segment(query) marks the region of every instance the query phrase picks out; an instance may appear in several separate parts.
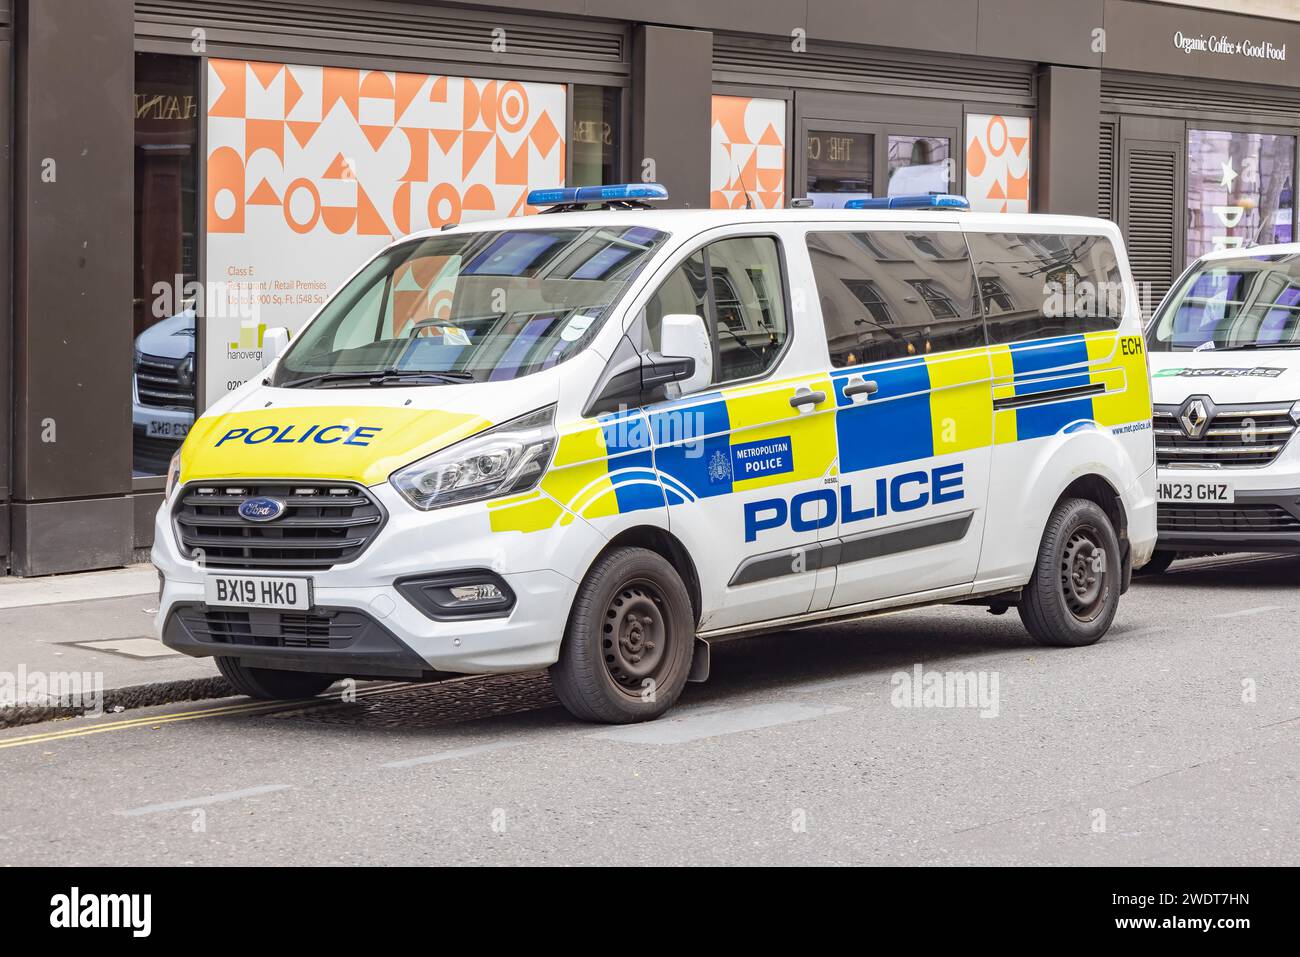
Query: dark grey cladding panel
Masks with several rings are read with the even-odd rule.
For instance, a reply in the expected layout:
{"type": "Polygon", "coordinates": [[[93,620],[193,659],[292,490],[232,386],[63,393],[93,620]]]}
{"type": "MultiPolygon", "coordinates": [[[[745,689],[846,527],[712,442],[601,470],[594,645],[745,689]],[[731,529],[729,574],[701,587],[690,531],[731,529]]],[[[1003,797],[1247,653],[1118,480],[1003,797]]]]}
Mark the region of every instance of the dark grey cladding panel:
{"type": "Polygon", "coordinates": [[[751,556],[737,566],[728,587],[736,587],[794,574],[801,574],[839,565],[878,558],[922,548],[959,541],[968,533],[974,513],[966,512],[955,516],[869,532],[751,556]]]}

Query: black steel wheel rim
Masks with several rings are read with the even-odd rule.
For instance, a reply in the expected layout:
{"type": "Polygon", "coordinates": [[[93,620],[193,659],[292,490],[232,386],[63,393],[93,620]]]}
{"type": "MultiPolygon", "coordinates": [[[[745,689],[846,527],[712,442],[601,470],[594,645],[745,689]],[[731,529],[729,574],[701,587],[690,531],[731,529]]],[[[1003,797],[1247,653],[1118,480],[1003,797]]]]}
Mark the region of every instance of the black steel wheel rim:
{"type": "Polygon", "coordinates": [[[602,624],[601,645],[602,657],[607,673],[616,685],[630,694],[641,695],[647,687],[646,681],[660,682],[670,662],[669,645],[671,639],[667,602],[660,587],[648,579],[636,578],[626,582],[615,591],[606,608],[602,624]]]}
{"type": "Polygon", "coordinates": [[[1080,622],[1089,622],[1098,617],[1105,605],[1110,567],[1110,559],[1099,531],[1092,524],[1081,524],[1071,531],[1063,549],[1060,567],[1060,579],[1063,597],[1070,613],[1080,622]]]}

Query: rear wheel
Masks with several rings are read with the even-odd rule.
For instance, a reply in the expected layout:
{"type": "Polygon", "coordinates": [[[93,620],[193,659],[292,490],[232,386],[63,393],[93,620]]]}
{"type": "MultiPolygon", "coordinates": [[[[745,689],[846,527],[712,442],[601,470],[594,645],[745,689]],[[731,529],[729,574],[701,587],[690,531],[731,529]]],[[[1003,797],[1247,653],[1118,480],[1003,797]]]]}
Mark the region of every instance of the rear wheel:
{"type": "Polygon", "coordinates": [[[557,697],[574,716],[582,720],[609,723],[627,723],[655,718],[667,711],[681,693],[690,670],[695,638],[695,622],[688,591],[673,566],[659,554],[642,548],[621,547],[598,559],[578,590],[559,658],[549,671],[557,697]]]}
{"type": "Polygon", "coordinates": [[[246,667],[235,657],[217,657],[215,661],[220,672],[240,694],[259,699],[288,700],[314,697],[328,688],[337,680],[335,676],[315,673],[277,670],[246,667]]]}
{"type": "Polygon", "coordinates": [[[1121,554],[1117,536],[1108,516],[1095,502],[1082,499],[1069,499],[1059,503],[1049,520],[1041,543],[1033,577],[1023,589],[1018,609],[1023,622],[1034,639],[1043,645],[1077,647],[1094,643],[1108,630],[1118,607],[1122,569],[1121,554]]]}
{"type": "Polygon", "coordinates": [[[1177,557],[1177,552],[1164,550],[1156,550],[1149,562],[1137,570],[1137,574],[1144,576],[1163,574],[1177,557]]]}

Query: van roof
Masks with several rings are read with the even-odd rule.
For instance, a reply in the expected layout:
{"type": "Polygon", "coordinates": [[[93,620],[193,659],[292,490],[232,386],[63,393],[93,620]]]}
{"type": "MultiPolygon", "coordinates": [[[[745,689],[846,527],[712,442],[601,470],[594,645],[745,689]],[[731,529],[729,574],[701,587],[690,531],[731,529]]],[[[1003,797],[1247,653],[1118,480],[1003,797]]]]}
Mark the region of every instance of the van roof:
{"type": "Polygon", "coordinates": [[[590,227],[620,225],[646,226],[670,233],[681,232],[691,234],[726,225],[749,223],[756,225],[779,223],[873,224],[930,225],[937,223],[958,224],[970,229],[991,232],[1045,232],[1050,231],[1104,233],[1118,239],[1118,229],[1112,222],[1094,217],[1048,214],[1022,214],[909,210],[856,210],[797,208],[770,210],[659,209],[578,211],[478,221],[416,232],[401,239],[420,238],[439,234],[446,229],[473,231],[545,228],[560,226],[590,227]]]}
{"type": "Polygon", "coordinates": [[[1244,247],[1227,248],[1213,251],[1201,256],[1198,261],[1212,261],[1263,256],[1294,255],[1300,254],[1300,243],[1283,243],[1244,247]]]}

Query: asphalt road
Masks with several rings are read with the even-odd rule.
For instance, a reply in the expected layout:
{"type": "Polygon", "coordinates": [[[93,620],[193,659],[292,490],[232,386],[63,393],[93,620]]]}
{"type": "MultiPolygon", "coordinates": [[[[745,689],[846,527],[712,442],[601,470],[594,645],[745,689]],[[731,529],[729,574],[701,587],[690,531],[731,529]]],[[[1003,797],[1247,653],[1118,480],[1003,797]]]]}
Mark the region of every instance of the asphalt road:
{"type": "Polygon", "coordinates": [[[1237,557],[1179,563],[1159,580],[1141,580],[1124,599],[1111,635],[1092,648],[1052,650],[1032,646],[1014,612],[998,618],[976,608],[947,607],[730,643],[715,649],[711,682],[690,687],[668,719],[615,730],[576,723],[553,701],[545,675],[464,679],[437,686],[365,686],[355,702],[268,709],[237,699],[30,726],[0,733],[0,862],[53,864],[842,863],[905,864],[1300,864],[1300,558],[1237,557]],[[898,673],[912,674],[974,672],[986,692],[980,707],[900,707],[898,673]]]}

